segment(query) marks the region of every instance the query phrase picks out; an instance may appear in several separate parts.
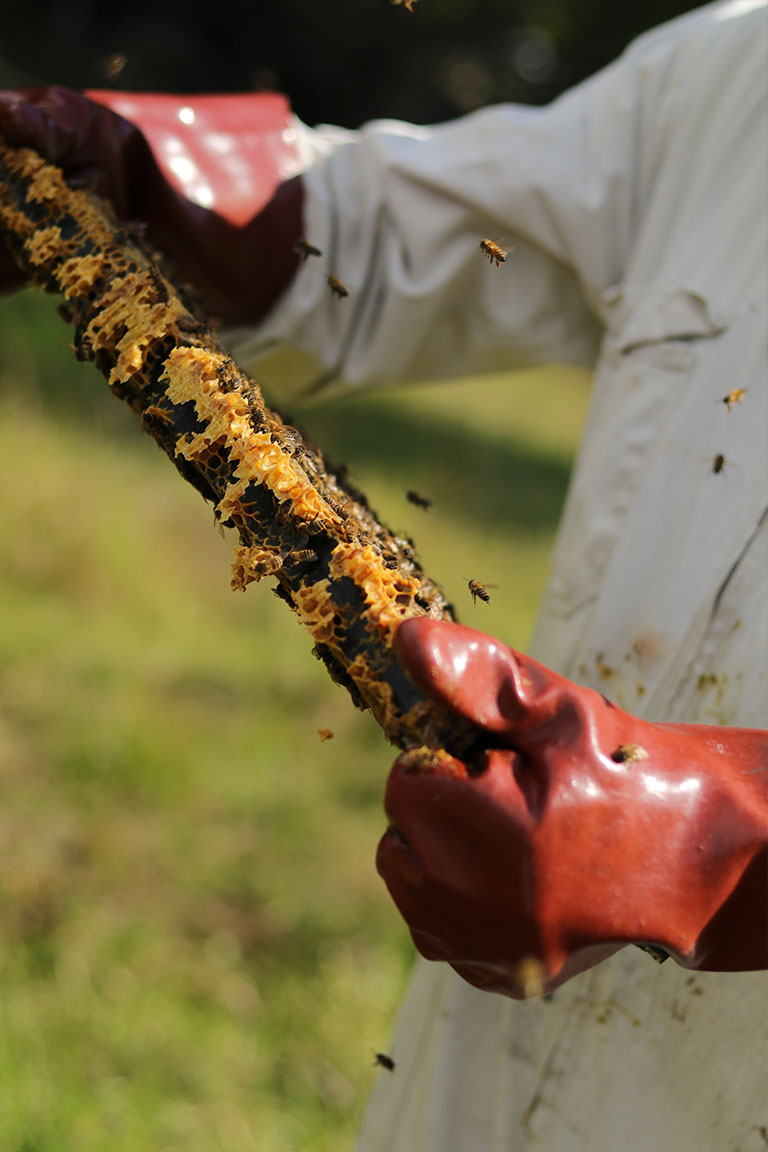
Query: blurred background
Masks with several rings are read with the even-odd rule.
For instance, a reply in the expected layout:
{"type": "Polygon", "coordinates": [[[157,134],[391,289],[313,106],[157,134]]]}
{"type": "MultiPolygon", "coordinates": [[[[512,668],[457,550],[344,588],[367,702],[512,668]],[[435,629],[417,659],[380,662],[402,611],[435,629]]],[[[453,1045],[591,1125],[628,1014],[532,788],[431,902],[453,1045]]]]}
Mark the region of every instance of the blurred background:
{"type": "Polygon", "coordinates": [[[698,5],[679,0],[626,0],[622,5],[596,0],[415,0],[413,14],[384,0],[220,0],[208,6],[177,0],[135,0],[124,8],[94,0],[4,0],[0,54],[7,84],[59,83],[76,87],[115,87],[137,91],[216,92],[274,88],[290,95],[296,113],[309,124],[324,122],[353,127],[372,117],[394,117],[424,123],[450,118],[484,104],[510,100],[541,104],[613,59],[634,35],[698,5]]]}
{"type": "MultiPolygon", "coordinates": [[[[210,510],[184,482],[89,366],[76,363],[54,300],[26,291],[0,302],[0,960],[0,1148],[5,1152],[230,1152],[333,1152],[350,1147],[374,1075],[375,1052],[390,1052],[390,1030],[413,958],[413,947],[373,868],[374,847],[383,828],[382,787],[394,751],[311,656],[311,643],[264,581],[241,596],[228,589],[233,539],[221,539],[210,510]]],[[[633,35],[692,5],[514,0],[419,0],[412,15],[384,0],[224,0],[209,8],[168,0],[118,7],[86,0],[4,0],[0,49],[0,82],[193,91],[281,88],[305,121],[356,125],[375,115],[434,122],[500,99],[542,103],[612,58],[633,35]]],[[[393,389],[379,395],[334,399],[290,414],[368,495],[382,519],[415,539],[426,570],[443,585],[462,619],[526,647],[588,399],[587,374],[554,366],[531,372],[393,389]],[[471,577],[493,586],[490,604],[473,606],[465,584],[471,577]],[[411,487],[434,501],[428,512],[406,502],[411,487]]]]}

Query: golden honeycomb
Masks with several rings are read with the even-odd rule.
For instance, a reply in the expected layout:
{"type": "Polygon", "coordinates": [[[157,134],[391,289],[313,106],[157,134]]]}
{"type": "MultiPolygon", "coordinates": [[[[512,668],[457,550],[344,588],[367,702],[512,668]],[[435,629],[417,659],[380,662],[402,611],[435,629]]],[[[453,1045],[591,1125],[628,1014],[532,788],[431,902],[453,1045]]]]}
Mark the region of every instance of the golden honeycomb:
{"type": "Polygon", "coordinates": [[[17,261],[35,283],[65,298],[64,314],[73,322],[75,355],[93,361],[117,397],[128,403],[183,476],[213,503],[218,521],[238,532],[231,585],[238,590],[269,575],[312,638],[333,679],[349,688],[355,702],[371,709],[390,740],[404,749],[445,745],[460,751],[470,735],[410,685],[392,653],[393,638],[401,621],[420,614],[450,619],[450,610],[438,588],[422,572],[409,541],[397,537],[378,521],[361,494],[347,489],[293,427],[266,406],[259,388],[231,360],[206,322],[179,293],[138,238],[129,234],[100,199],[67,185],[60,171],[31,151],[0,146],[0,227],[17,261]]]}

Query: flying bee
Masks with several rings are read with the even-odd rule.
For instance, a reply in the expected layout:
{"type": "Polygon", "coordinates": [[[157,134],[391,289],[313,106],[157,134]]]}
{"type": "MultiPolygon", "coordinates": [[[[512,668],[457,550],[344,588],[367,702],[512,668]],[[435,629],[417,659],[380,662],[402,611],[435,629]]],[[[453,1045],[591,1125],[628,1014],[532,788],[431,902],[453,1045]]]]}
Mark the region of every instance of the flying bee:
{"type": "Polygon", "coordinates": [[[524,956],[517,965],[515,974],[524,998],[540,997],[543,993],[546,982],[546,974],[543,964],[536,958],[532,956],[524,956]]]}
{"type": "Polygon", "coordinates": [[[127,63],[127,57],[123,54],[118,52],[114,52],[96,62],[102,75],[107,80],[114,80],[121,74],[127,63]]]}
{"type": "Polygon", "coordinates": [[[416,491],[412,490],[408,490],[406,493],[406,499],[411,503],[420,508],[427,509],[432,506],[432,500],[425,497],[416,491]]]}
{"type": "Polygon", "coordinates": [[[349,291],[346,285],[338,278],[332,275],[327,277],[327,282],[331,290],[336,297],[340,299],[349,296],[349,291]]]}
{"type": "Polygon", "coordinates": [[[483,238],[480,242],[479,247],[482,253],[488,257],[491,264],[495,263],[498,268],[502,263],[506,261],[508,254],[498,243],[487,238],[483,238]]]}
{"type": "Polygon", "coordinates": [[[413,14],[413,6],[418,0],[389,0],[393,6],[401,6],[405,8],[409,13],[413,14]]]}
{"type": "Polygon", "coordinates": [[[302,259],[306,261],[309,256],[314,256],[318,257],[322,255],[322,251],[307,241],[303,238],[298,238],[295,242],[293,246],[294,251],[301,255],[302,259]]]}
{"type": "MultiPolygon", "coordinates": [[[[490,595],[486,587],[481,583],[474,579],[467,580],[468,588],[473,600],[473,605],[475,605],[478,598],[485,603],[490,603],[490,595]]],[[[496,587],[492,585],[491,587],[496,587]]]]}
{"type": "Polygon", "coordinates": [[[731,460],[726,460],[724,453],[717,453],[714,457],[710,456],[700,456],[698,459],[707,463],[709,472],[714,475],[718,475],[724,472],[726,467],[731,468],[735,466],[731,460]]]}
{"type": "Polygon", "coordinates": [[[214,509],[213,516],[214,520],[214,524],[217,526],[219,534],[223,540],[226,538],[225,530],[220,518],[220,514],[214,509]]]}
{"type": "Polygon", "coordinates": [[[730,412],[733,406],[742,402],[746,389],[744,388],[734,388],[718,402],[725,404],[729,412],[730,412]]]}
{"type": "Polygon", "coordinates": [[[393,1059],[385,1053],[379,1052],[375,1054],[375,1059],[374,1063],[375,1065],[386,1069],[391,1072],[394,1071],[396,1065],[393,1059]]]}

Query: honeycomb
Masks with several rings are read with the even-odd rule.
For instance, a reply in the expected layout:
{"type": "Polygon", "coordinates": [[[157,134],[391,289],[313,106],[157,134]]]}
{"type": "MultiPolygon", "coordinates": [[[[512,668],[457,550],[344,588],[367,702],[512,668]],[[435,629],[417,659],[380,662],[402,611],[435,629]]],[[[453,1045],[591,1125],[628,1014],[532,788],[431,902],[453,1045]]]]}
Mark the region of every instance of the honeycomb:
{"type": "Polygon", "coordinates": [[[218,522],[237,533],[231,586],[238,591],[268,576],[314,640],[314,650],[336,682],[346,687],[356,705],[371,709],[390,741],[405,750],[442,747],[459,753],[472,738],[461,723],[424,698],[407,679],[392,653],[393,638],[401,621],[420,614],[450,620],[450,609],[437,586],[423,573],[410,542],[395,535],[380,523],[361,494],[348,488],[295,428],[266,406],[259,388],[230,358],[205,319],[170,280],[140,238],[117,221],[109,207],[89,193],[68,187],[61,172],[33,151],[0,147],[0,229],[17,262],[34,283],[65,298],[60,312],[73,324],[75,355],[93,362],[116,396],[130,405],[147,431],[190,483],[213,505],[218,522]]]}

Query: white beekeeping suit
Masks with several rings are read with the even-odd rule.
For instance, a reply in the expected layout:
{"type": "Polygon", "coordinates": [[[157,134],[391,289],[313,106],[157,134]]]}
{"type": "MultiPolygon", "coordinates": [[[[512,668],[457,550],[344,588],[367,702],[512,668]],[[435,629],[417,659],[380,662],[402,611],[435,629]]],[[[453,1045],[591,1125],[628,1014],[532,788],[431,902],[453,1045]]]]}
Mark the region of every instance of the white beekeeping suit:
{"type": "MultiPolygon", "coordinates": [[[[314,162],[307,172],[305,234],[351,291],[342,308],[317,265],[309,261],[239,358],[274,339],[302,348],[349,386],[563,360],[596,366],[592,405],[530,654],[570,678],[605,692],[628,710],[650,719],[765,728],[768,714],[768,387],[766,361],[768,294],[767,24],[765,0],[732,0],[705,6],[639,39],[615,64],[544,109],[498,106],[433,129],[378,122],[354,133],[298,129],[314,162]],[[515,249],[502,273],[484,263],[477,247],[481,236],[502,237],[515,249]]],[[[381,1074],[364,1125],[359,1152],[516,1152],[520,1150],[756,1152],[768,1145],[768,1007],[764,973],[693,973],[630,948],[560,988],[550,1000],[519,1003],[475,990],[444,966],[420,961],[392,1043],[397,1070],[381,1074]]]]}

